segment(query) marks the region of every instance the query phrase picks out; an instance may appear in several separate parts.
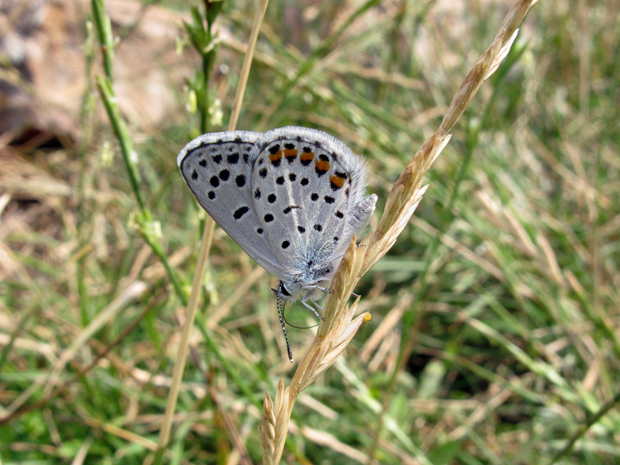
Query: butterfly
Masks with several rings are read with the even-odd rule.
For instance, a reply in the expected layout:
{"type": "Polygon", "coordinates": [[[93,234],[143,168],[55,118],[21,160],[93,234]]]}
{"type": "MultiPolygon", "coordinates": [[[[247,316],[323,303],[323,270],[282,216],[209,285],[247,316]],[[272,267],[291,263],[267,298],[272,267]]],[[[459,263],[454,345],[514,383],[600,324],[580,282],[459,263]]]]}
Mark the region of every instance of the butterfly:
{"type": "Polygon", "coordinates": [[[239,245],[255,262],[281,280],[275,289],[278,313],[286,342],[289,359],[294,362],[285,326],[284,309],[285,302],[299,300],[319,317],[317,299],[328,291],[334,274],[352,238],[368,221],[377,201],[376,194],[365,196],[367,169],[365,161],[349,150],[344,143],[322,131],[289,126],[262,133],[246,131],[230,131],[205,134],[189,142],[178,155],[177,164],[189,188],[201,206],[239,245]]]}

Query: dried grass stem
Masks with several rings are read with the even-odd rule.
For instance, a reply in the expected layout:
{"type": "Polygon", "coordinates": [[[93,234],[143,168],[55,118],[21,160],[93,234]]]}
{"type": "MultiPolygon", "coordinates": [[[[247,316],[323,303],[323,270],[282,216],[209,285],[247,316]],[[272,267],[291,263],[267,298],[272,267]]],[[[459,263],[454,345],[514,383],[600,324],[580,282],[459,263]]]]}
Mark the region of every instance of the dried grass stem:
{"type": "Polygon", "coordinates": [[[279,382],[275,405],[266,393],[263,423],[259,428],[264,464],[278,464],[282,456],[292,410],[298,395],[331,366],[342,353],[357,331],[364,320],[365,313],[353,319],[358,300],[350,306],[346,303],[360,278],[390,249],[410,219],[426,190],[427,186],[422,186],[422,178],[451,138],[450,131],[468,106],[481,85],[499,66],[508,53],[518,31],[517,27],[536,0],[520,0],[515,4],[506,17],[496,38],[470,71],[457,92],[437,131],[426,140],[406,167],[394,185],[388,197],[383,214],[375,231],[362,240],[362,247],[357,247],[354,237],[333,280],[331,288],[333,293],[328,295],[325,303],[323,317],[314,340],[297,369],[289,387],[285,388],[283,381],[279,382]]]}

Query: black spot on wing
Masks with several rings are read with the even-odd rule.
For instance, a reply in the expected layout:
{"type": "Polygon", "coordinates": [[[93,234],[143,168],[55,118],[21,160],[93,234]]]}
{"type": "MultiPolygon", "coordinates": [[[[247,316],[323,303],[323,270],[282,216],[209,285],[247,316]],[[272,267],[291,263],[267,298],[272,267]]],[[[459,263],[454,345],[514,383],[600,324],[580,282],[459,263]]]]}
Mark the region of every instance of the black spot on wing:
{"type": "Polygon", "coordinates": [[[239,220],[244,215],[250,211],[249,207],[245,206],[243,206],[234,211],[233,216],[235,220],[239,220]]]}

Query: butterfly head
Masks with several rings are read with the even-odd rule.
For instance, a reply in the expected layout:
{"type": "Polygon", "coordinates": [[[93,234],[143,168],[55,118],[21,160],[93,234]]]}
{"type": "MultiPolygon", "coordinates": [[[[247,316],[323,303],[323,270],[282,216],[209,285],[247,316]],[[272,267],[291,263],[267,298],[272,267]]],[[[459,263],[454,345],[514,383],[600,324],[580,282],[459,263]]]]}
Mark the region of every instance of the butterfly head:
{"type": "Polygon", "coordinates": [[[275,289],[272,289],[276,295],[277,300],[283,302],[295,302],[301,299],[304,301],[315,301],[322,297],[327,289],[325,286],[329,286],[331,279],[326,279],[310,284],[302,284],[301,282],[289,281],[280,281],[278,285],[275,289]]]}
{"type": "MultiPolygon", "coordinates": [[[[318,298],[325,292],[330,292],[328,288],[321,287],[317,285],[305,286],[297,282],[288,282],[280,281],[278,285],[275,289],[272,288],[276,296],[277,309],[279,318],[284,335],[286,343],[289,360],[293,363],[293,358],[286,330],[286,320],[284,316],[284,309],[287,302],[292,302],[301,299],[303,304],[308,308],[313,311],[318,318],[323,319],[318,312],[305,301],[309,300],[314,301],[318,298]]],[[[321,306],[317,307],[322,310],[321,306]]]]}

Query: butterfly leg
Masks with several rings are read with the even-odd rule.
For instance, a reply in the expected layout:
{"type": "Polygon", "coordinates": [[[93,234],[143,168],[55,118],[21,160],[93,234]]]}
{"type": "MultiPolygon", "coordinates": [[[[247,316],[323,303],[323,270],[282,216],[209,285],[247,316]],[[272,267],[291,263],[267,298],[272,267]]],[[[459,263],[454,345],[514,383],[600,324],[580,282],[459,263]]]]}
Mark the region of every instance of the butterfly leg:
{"type": "MultiPolygon", "coordinates": [[[[310,292],[304,296],[301,301],[301,302],[305,307],[309,309],[321,320],[323,320],[322,316],[318,313],[316,309],[308,303],[308,299],[313,294],[310,292]]],[[[320,306],[315,302],[313,302],[316,307],[323,311],[323,308],[320,306]]]]}
{"type": "MultiPolygon", "coordinates": [[[[333,291],[330,289],[317,286],[316,289],[318,289],[327,293],[332,294],[333,294],[333,291]]],[[[351,295],[355,297],[359,297],[359,295],[353,292],[351,292],[351,295]]],[[[323,308],[321,307],[315,302],[315,304],[322,312],[323,310],[323,308]]],[[[366,245],[358,245],[358,247],[362,247],[366,245]]]]}
{"type": "MultiPolygon", "coordinates": [[[[324,312],[324,308],[316,302],[313,302],[314,306],[321,312],[324,312]]],[[[323,318],[320,319],[323,320],[323,318]]]]}
{"type": "Polygon", "coordinates": [[[315,288],[324,292],[331,294],[333,294],[333,290],[332,292],[330,289],[318,286],[315,287],[315,288]]]}

